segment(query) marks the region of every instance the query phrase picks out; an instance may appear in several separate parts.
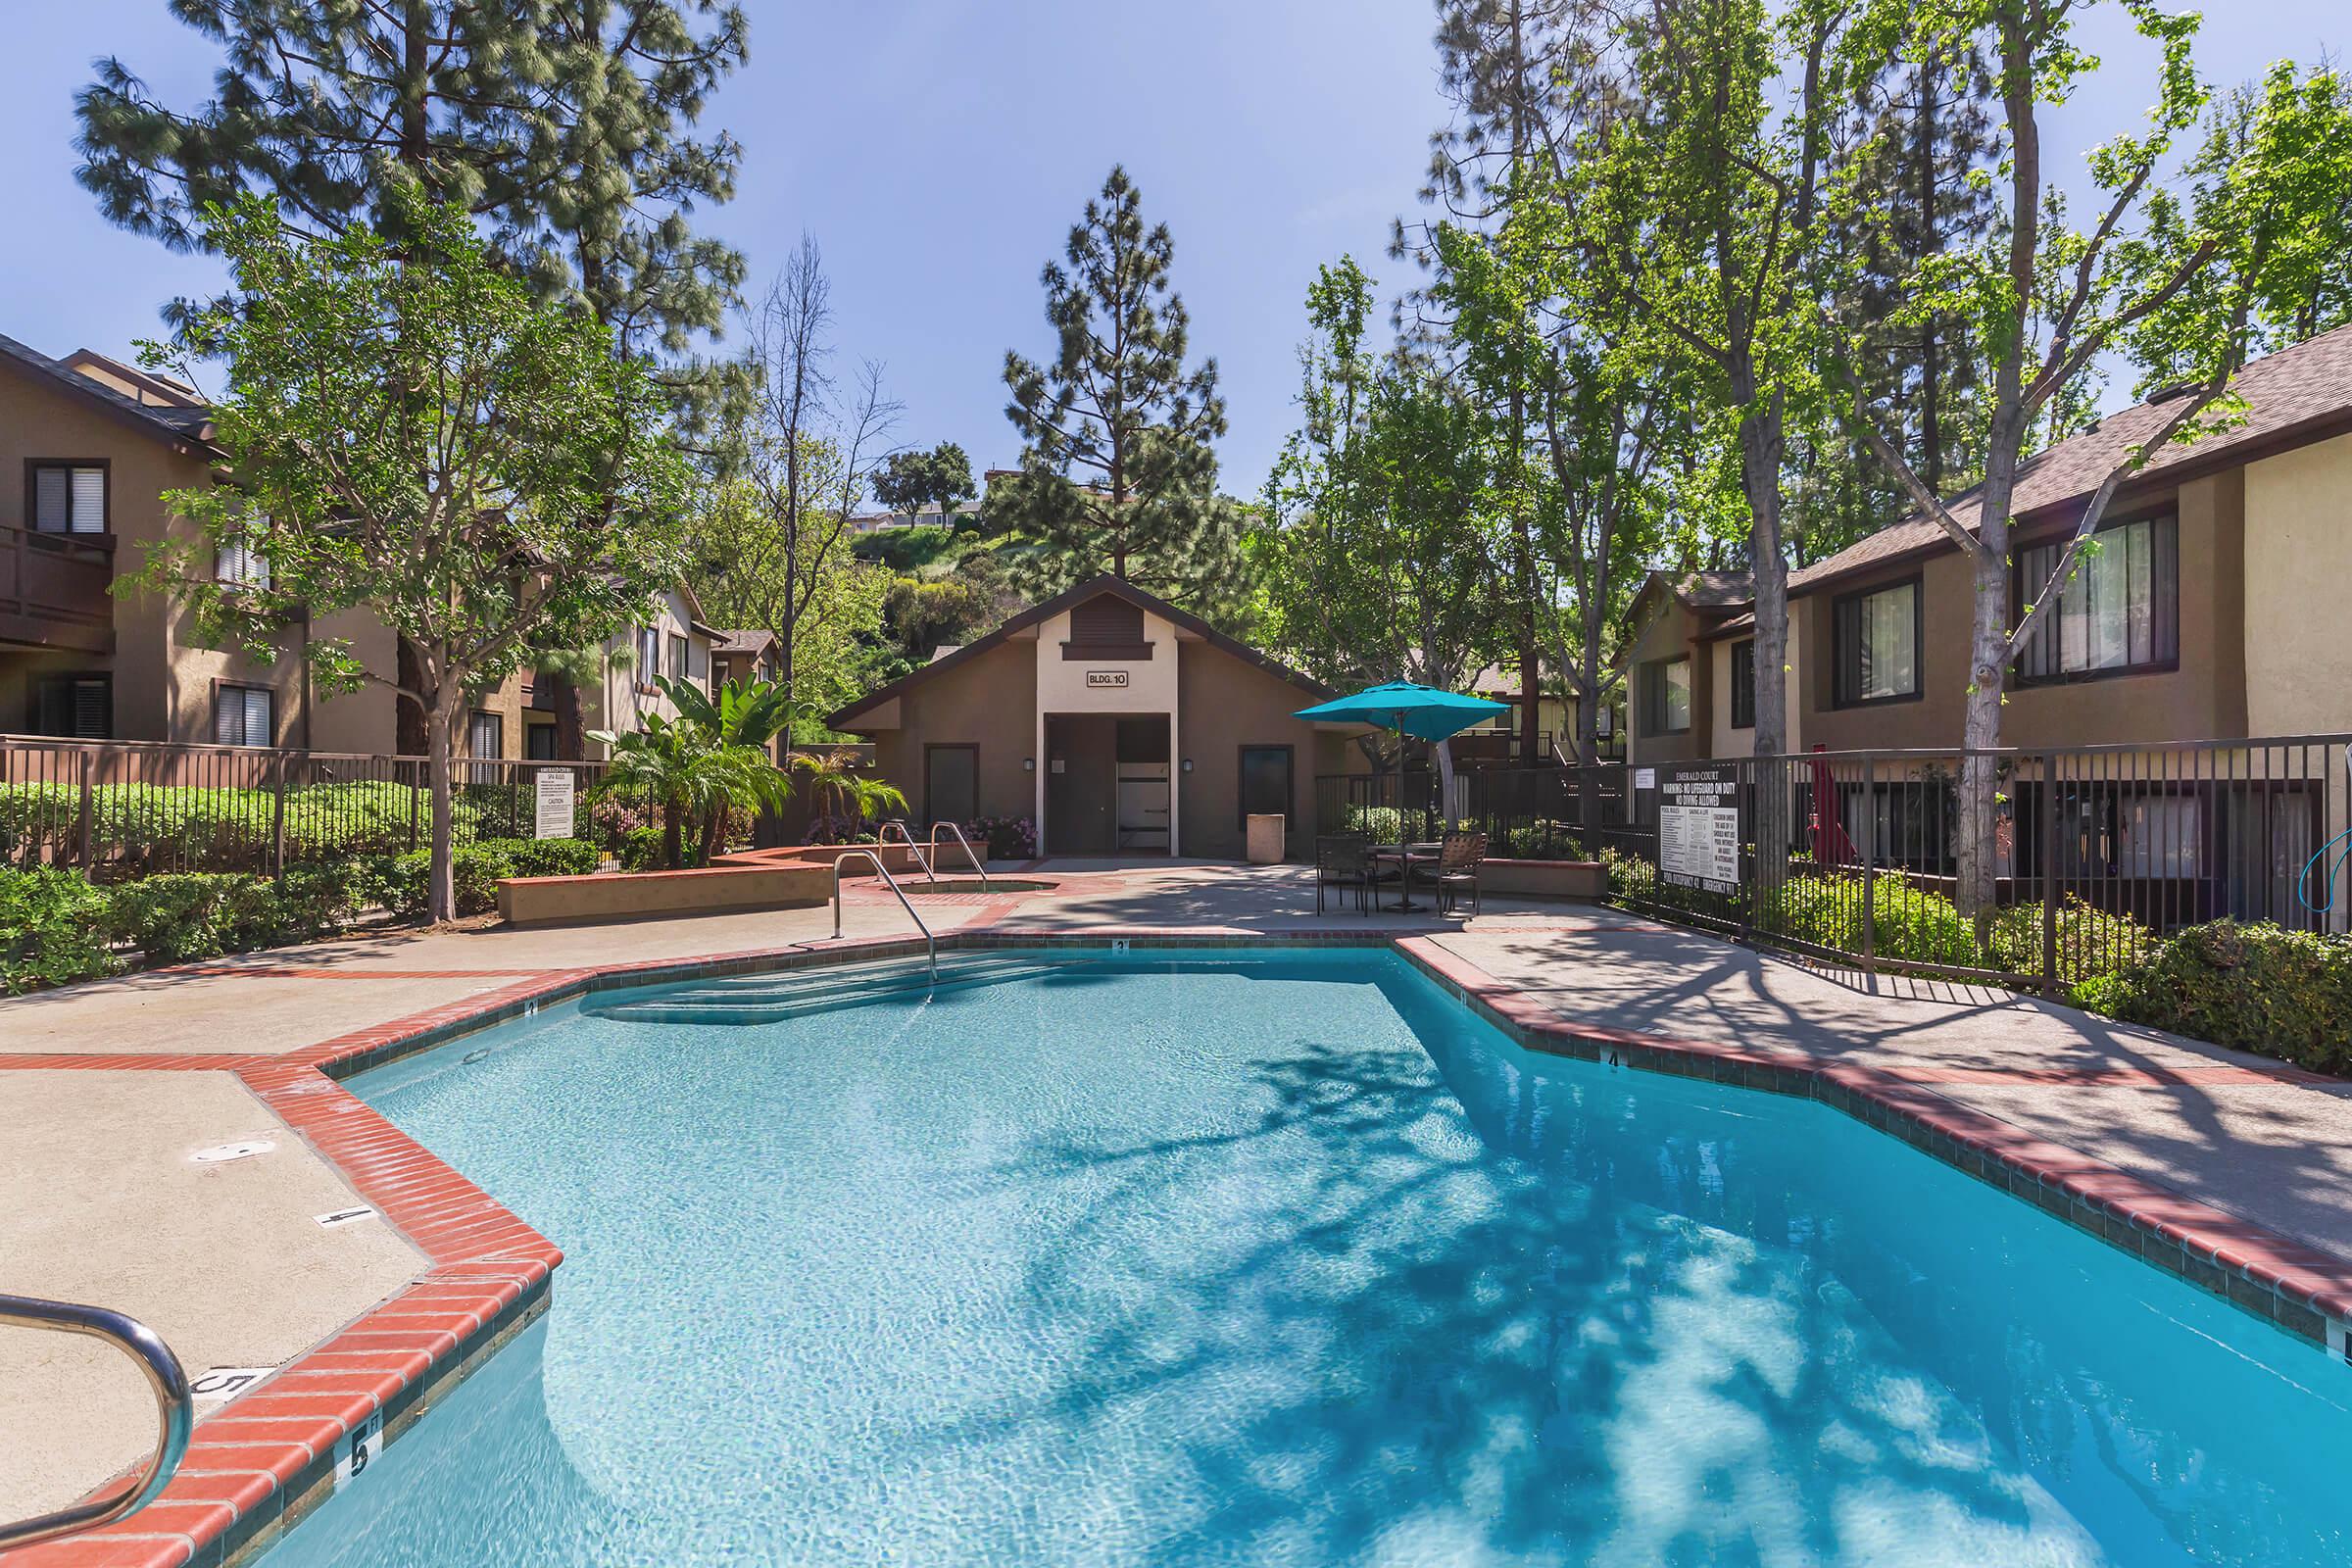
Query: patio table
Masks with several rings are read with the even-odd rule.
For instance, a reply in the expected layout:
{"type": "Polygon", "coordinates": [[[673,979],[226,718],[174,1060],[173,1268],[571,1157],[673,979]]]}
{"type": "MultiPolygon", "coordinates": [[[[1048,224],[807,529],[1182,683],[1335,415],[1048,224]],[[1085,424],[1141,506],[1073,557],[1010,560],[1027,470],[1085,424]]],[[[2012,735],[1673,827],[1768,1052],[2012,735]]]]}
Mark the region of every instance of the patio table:
{"type": "Polygon", "coordinates": [[[1441,858],[1441,847],[1436,844],[1372,846],[1366,854],[1373,866],[1377,885],[1378,869],[1385,861],[1396,864],[1400,898],[1397,904],[1381,906],[1392,912],[1411,912],[1425,907],[1410,899],[1414,866],[1435,863],[1441,858]]]}

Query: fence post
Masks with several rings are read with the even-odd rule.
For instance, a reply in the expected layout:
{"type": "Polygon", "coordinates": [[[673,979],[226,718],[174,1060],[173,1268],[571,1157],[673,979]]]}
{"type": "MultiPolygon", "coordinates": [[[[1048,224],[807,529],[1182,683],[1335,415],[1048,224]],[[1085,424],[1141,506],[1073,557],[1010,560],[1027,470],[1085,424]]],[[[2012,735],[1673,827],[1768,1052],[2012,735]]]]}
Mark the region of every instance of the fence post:
{"type": "Polygon", "coordinates": [[[274,787],[271,864],[272,877],[283,876],[285,857],[284,818],[285,814],[288,754],[281,750],[273,758],[274,787]]]}
{"type": "MultiPolygon", "coordinates": [[[[1863,832],[1862,859],[1863,887],[1862,957],[1864,972],[1875,974],[1875,826],[1876,822],[1875,759],[1866,753],[1860,760],[1863,784],[1860,805],[1863,832]]],[[[1836,782],[1832,769],[1831,788],[1835,792],[1836,782]]],[[[1822,809],[1821,803],[1816,803],[1816,812],[1822,809]]]]}
{"type": "Polygon", "coordinates": [[[2057,822],[2056,753],[2044,753],[2041,761],[2041,827],[2038,865],[2042,906],[2041,986],[2044,995],[2057,994],[2056,943],[2057,822]]]}
{"type": "MultiPolygon", "coordinates": [[[[1738,941],[1742,945],[1751,945],[1757,897],[1764,871],[1764,844],[1759,841],[1753,873],[1739,878],[1740,892],[1738,903],[1738,941]]],[[[1743,761],[1735,761],[1736,771],[1745,775],[1749,824],[1753,826],[1758,820],[1758,813],[1770,804],[1760,798],[1764,787],[1762,782],[1767,770],[1763,759],[1752,758],[1743,761]]],[[[1784,844],[1780,870],[1785,877],[1787,849],[1784,844]]],[[[1736,847],[1740,855],[1747,854],[1744,842],[1736,847]]]]}
{"type": "Polygon", "coordinates": [[[408,776],[411,807],[409,817],[408,848],[412,853],[417,848],[419,825],[419,800],[418,777],[420,765],[413,760],[405,764],[408,776]]]}
{"type": "Polygon", "coordinates": [[[85,873],[92,867],[94,849],[94,798],[91,774],[94,748],[84,746],[76,749],[79,760],[78,785],[78,861],[85,873]]]}

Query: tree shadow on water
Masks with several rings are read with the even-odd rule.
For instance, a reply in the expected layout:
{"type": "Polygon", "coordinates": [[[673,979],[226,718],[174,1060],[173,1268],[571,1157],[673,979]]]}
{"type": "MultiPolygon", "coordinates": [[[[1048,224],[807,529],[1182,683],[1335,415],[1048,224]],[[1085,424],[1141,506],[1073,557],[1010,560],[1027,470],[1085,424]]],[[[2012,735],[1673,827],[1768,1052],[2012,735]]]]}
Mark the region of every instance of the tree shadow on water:
{"type": "MultiPolygon", "coordinates": [[[[1156,1563],[1529,1562],[1711,1565],[1935,1561],[1954,1545],[2060,1547],[2034,1561],[2098,1561],[2030,1482],[2006,1468],[1957,1402],[1926,1381],[1882,1364],[1869,1314],[1793,1253],[1643,1201],[1644,1191],[1705,1187],[1713,1152],[1694,1143],[1631,1150],[1592,1134],[1591,1109],[1494,1052],[1299,1041],[1238,1061],[1244,1109],[1178,1133],[1041,1131],[993,1174],[1000,1185],[1059,1192],[1063,1223],[1032,1250],[1023,1284],[1048,1374],[916,1434],[943,1448],[1015,1442],[1055,1452],[1068,1477],[1041,1503],[1133,1521],[1093,1559],[1156,1563]]],[[[1038,1560],[1038,1541],[1002,1525],[1003,1539],[974,1547],[994,1560],[1038,1560]]]]}

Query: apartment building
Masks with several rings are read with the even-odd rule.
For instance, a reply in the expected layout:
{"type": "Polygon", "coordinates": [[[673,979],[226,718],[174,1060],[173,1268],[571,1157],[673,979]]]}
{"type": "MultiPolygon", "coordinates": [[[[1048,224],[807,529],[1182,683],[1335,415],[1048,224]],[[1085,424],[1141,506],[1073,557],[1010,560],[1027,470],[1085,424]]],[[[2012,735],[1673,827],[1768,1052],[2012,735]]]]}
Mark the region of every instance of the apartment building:
{"type": "MultiPolygon", "coordinates": [[[[2320,748],[2273,748],[2230,765],[2256,776],[2216,779],[2178,752],[2192,743],[2352,733],[2352,642],[2343,625],[2352,598],[2352,326],[2249,364],[2237,381],[2248,408],[2235,427],[2163,450],[2113,498],[2090,554],[2011,670],[2003,744],[2024,749],[2144,748],[2101,764],[2135,781],[2129,791],[2056,780],[2060,856],[2097,856],[2126,874],[2210,883],[2192,903],[2229,908],[2250,882],[2278,882],[2342,822],[2342,758],[2320,748]]],[[[1791,575],[1787,695],[1788,750],[1844,753],[1953,749],[1961,743],[1973,606],[1972,566],[1936,522],[1915,514],[1791,575]]],[[[1634,765],[1752,753],[1753,605],[1743,578],[1700,574],[1650,580],[1638,595],[1627,662],[1634,765]]],[[[2042,583],[2103,476],[2169,417],[2162,393],[2029,459],[2016,487],[2012,606],[2042,583]]],[[[1847,821],[1869,810],[1877,838],[1923,871],[1948,870],[1948,800],[1932,760],[1874,800],[1843,803],[1847,821]]],[[[2038,854],[2041,781],[2029,769],[2010,792],[2016,831],[2003,839],[2004,869],[2032,872],[2038,854]]],[[[1965,493],[1951,504],[1958,521],[1973,527],[1978,498],[1965,493]]]]}
{"type": "MultiPolygon", "coordinates": [[[[207,406],[194,388],[85,350],[56,360],[0,335],[0,475],[22,475],[22,484],[0,482],[0,734],[304,749],[331,753],[421,755],[422,713],[382,684],[331,697],[316,693],[305,649],[315,639],[343,639],[369,667],[416,686],[415,661],[390,628],[362,611],[304,623],[289,652],[268,665],[198,644],[191,612],[155,593],[117,592],[119,580],[140,568],[147,547],[194,529],[162,503],[165,492],[209,485],[221,459],[207,406]]],[[[573,682],[527,668],[510,677],[466,714],[462,752],[482,760],[581,758],[602,755],[586,732],[639,728],[647,714],[672,710],[654,675],[710,683],[717,645],[739,635],[708,626],[690,589],[681,583],[639,623],[612,640],[592,676],[573,682]]],[[[224,580],[267,583],[268,562],[256,554],[230,551],[213,563],[224,580]]],[[[752,646],[739,657],[747,672],[774,652],[752,646]]]]}

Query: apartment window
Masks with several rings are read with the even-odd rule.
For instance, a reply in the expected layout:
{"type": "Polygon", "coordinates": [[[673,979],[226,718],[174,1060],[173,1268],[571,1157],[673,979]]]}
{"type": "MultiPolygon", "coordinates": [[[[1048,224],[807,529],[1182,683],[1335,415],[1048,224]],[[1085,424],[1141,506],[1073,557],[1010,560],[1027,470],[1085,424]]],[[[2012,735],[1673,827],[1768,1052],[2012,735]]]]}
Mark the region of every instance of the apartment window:
{"type": "Polygon", "coordinates": [[[466,752],[469,757],[485,760],[495,760],[503,757],[503,716],[497,713],[477,710],[469,713],[466,732],[466,752]]]}
{"type": "Polygon", "coordinates": [[[107,739],[112,737],[111,677],[105,674],[45,676],[33,688],[32,731],[38,735],[77,739],[107,739]]]}
{"type": "MultiPolygon", "coordinates": [[[[2132,670],[2172,667],[2179,660],[2178,518],[2169,515],[2108,525],[2095,534],[2096,553],[2086,552],[2019,658],[2021,681],[2059,681],[2132,670]]],[[[2021,551],[2019,604],[2046,584],[2064,550],[2063,540],[2021,551]]]]}
{"type": "Polygon", "coordinates": [[[548,723],[531,723],[526,725],[525,756],[528,760],[549,761],[558,760],[559,746],[559,731],[556,725],[548,723]]]}
{"type": "Polygon", "coordinates": [[[271,585],[271,572],[267,557],[249,543],[238,540],[223,543],[217,552],[217,580],[222,584],[267,591],[271,585]]]}
{"type": "Polygon", "coordinates": [[[222,685],[216,689],[215,723],[215,742],[220,745],[264,747],[272,745],[275,733],[273,693],[268,688],[222,685]]]}
{"type": "Polygon", "coordinates": [[[668,673],[672,679],[683,681],[689,676],[689,644],[686,637],[672,633],[668,640],[668,673]]]}
{"type": "Polygon", "coordinates": [[[1840,707],[1911,698],[1919,696],[1920,582],[1915,580],[1839,598],[1835,605],[1836,680],[1835,701],[1840,707]]]}
{"type": "Polygon", "coordinates": [[[650,688],[660,669],[661,633],[658,627],[646,626],[639,629],[636,656],[639,685],[650,688]]]}
{"type": "Polygon", "coordinates": [[[108,531],[108,470],[105,465],[37,461],[29,466],[27,514],[35,531],[51,533],[103,534],[108,531]]]}
{"type": "Polygon", "coordinates": [[[1643,667],[1643,730],[1651,736],[1685,732],[1690,727],[1691,699],[1690,688],[1690,661],[1687,656],[1671,660],[1654,662],[1643,667]]]}
{"type": "Polygon", "coordinates": [[[1734,644],[1730,658],[1730,698],[1731,727],[1735,729],[1752,729],[1754,725],[1755,680],[1754,642],[1750,639],[1734,644]]]}

